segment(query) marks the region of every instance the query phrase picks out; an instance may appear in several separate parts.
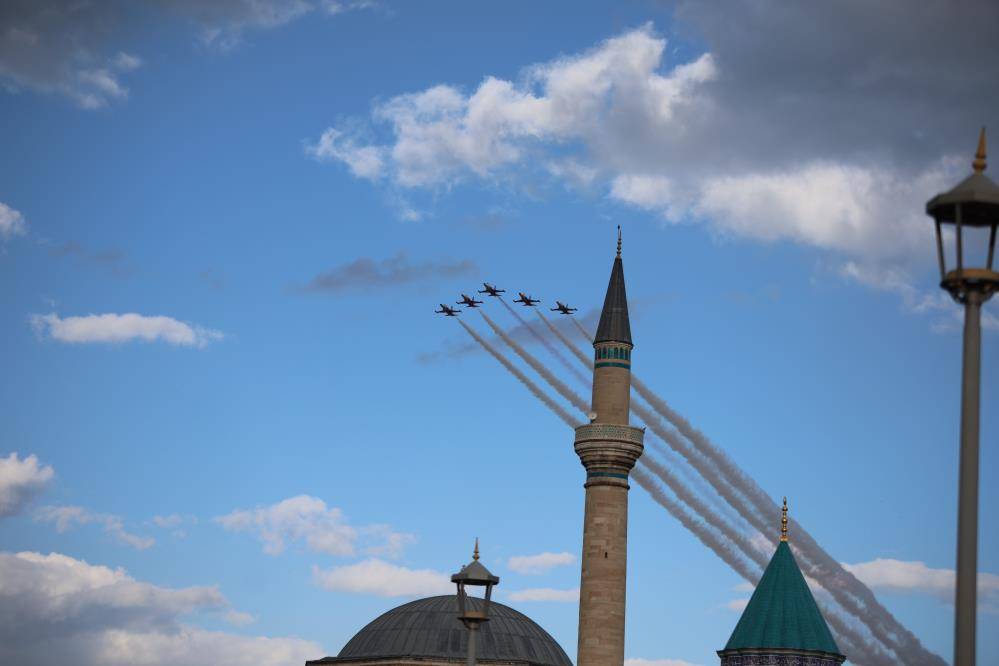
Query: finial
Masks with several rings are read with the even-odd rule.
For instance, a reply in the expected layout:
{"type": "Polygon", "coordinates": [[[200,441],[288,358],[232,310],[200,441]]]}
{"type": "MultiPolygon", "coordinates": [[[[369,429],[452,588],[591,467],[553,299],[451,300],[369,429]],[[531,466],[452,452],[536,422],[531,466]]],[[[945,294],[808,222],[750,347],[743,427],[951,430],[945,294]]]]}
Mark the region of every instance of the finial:
{"type": "Polygon", "coordinates": [[[480,557],[479,552],[479,548],[478,537],[476,537],[475,540],[475,544],[473,554],[473,560],[478,561],[480,557]]]}
{"type": "Polygon", "coordinates": [[[975,159],[972,164],[975,173],[981,174],[987,168],[986,157],[986,130],[984,126],[981,128],[975,159]]]}
{"type": "Polygon", "coordinates": [[[618,236],[617,241],[617,257],[621,257],[622,243],[622,238],[621,229],[620,225],[617,225],[618,236]]]}
{"type": "Polygon", "coordinates": [[[783,499],[782,515],[781,520],[781,533],[780,542],[788,542],[787,533],[787,528],[788,520],[787,515],[788,509],[787,504],[787,500],[786,495],[783,499]]]}

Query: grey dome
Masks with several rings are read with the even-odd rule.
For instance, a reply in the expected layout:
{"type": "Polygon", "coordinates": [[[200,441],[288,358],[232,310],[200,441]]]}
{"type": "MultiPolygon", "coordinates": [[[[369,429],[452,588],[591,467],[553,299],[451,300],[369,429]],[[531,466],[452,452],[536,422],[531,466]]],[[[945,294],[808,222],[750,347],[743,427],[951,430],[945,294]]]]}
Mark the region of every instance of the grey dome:
{"type": "MultiPolygon", "coordinates": [[[[399,657],[429,657],[454,659],[463,663],[467,652],[467,631],[459,619],[456,595],[429,597],[410,602],[388,611],[368,624],[347,643],[336,658],[327,658],[309,664],[336,663],[353,659],[399,657]]],[[[489,619],[481,628],[476,642],[479,661],[500,660],[534,666],[573,666],[566,653],[548,633],[528,617],[509,607],[494,601],[490,604],[489,619]]],[[[480,608],[482,602],[477,598],[470,598],[473,608],[480,608]]]]}

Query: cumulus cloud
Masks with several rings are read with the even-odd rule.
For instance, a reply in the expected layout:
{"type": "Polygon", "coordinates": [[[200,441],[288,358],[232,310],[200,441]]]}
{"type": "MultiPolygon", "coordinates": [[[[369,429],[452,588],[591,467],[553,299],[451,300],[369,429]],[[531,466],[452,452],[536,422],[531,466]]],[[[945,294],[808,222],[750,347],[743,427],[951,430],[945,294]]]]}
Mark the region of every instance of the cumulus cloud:
{"type": "Polygon", "coordinates": [[[365,257],[360,258],[317,275],[299,290],[307,292],[324,292],[337,293],[347,291],[389,287],[442,278],[459,277],[468,277],[477,271],[475,264],[469,260],[452,261],[446,260],[417,263],[411,262],[405,253],[401,252],[394,256],[380,261],[365,257]]]}
{"type": "MultiPolygon", "coordinates": [[[[953,569],[932,568],[920,561],[903,561],[886,558],[879,558],[868,562],[853,564],[843,564],[844,568],[872,589],[899,592],[925,593],[936,597],[945,602],[953,603],[956,583],[956,575],[953,569]]],[[[981,572],[978,575],[978,590],[980,602],[983,607],[993,612],[999,612],[999,575],[981,572]]]]}
{"type": "Polygon", "coordinates": [[[155,542],[154,538],[136,535],[127,531],[120,516],[110,514],[94,512],[79,506],[46,506],[39,509],[35,515],[35,519],[40,522],[53,523],[57,531],[61,533],[80,525],[96,524],[102,527],[104,532],[112,537],[120,543],[141,550],[151,547],[155,542]]]}
{"type": "Polygon", "coordinates": [[[55,313],[35,314],[29,317],[29,323],[38,334],[60,342],[76,344],[95,343],[122,343],[137,340],[148,342],[161,341],[171,345],[204,348],[211,342],[224,339],[224,334],[220,331],[186,323],[167,316],[147,316],[134,313],[117,314],[111,313],[61,317],[55,313]]]}
{"type": "Polygon", "coordinates": [[[26,235],[27,230],[27,224],[20,212],[1,202],[0,203],[0,240],[6,241],[11,239],[16,236],[26,235]]]}
{"type": "Polygon", "coordinates": [[[380,148],[375,146],[358,146],[355,141],[335,128],[327,128],[316,143],[306,145],[306,152],[318,160],[323,161],[340,161],[347,165],[352,174],[357,177],[374,180],[380,177],[384,167],[384,157],[380,148]]]}
{"type": "Polygon", "coordinates": [[[88,665],[198,666],[207,663],[231,666],[249,663],[271,666],[293,666],[324,653],[320,645],[299,639],[245,636],[208,631],[183,623],[183,617],[198,612],[220,613],[224,620],[233,612],[241,622],[246,614],[235,611],[216,587],[167,588],[135,580],[123,570],[94,565],[59,553],[0,552],[0,662],[32,666],[60,662],[88,665]]]}
{"type": "Polygon", "coordinates": [[[564,589],[546,588],[531,588],[510,592],[507,597],[512,601],[517,602],[556,602],[577,603],[579,599],[579,588],[564,589]]]}
{"type": "Polygon", "coordinates": [[[349,152],[327,155],[350,166],[356,152],[368,148],[379,157],[379,181],[397,189],[440,191],[464,182],[520,181],[534,183],[547,177],[571,186],[605,190],[610,201],[646,210],[661,220],[702,222],[713,234],[762,242],[794,242],[870,268],[906,268],[916,281],[933,268],[931,226],[922,211],[925,201],[967,172],[978,126],[998,119],[999,89],[990,83],[999,77],[999,5],[981,0],[956,7],[932,2],[909,21],[897,21],[903,1],[873,3],[858,0],[785,10],[781,3],[746,1],[725,4],[678,2],[674,29],[705,44],[705,52],[679,61],[652,25],[641,26],[603,41],[587,51],[528,66],[510,80],[487,76],[472,90],[441,84],[378,101],[364,129],[352,134],[348,125],[333,127],[349,152]],[[953,99],[975,100],[962,106],[949,103],[953,99]]]}
{"type": "Polygon", "coordinates": [[[572,565],[576,562],[576,558],[573,554],[566,552],[555,553],[551,552],[545,552],[534,555],[514,556],[508,560],[508,567],[515,572],[527,575],[537,575],[546,573],[555,567],[572,565]]]}
{"type": "Polygon", "coordinates": [[[454,586],[448,574],[428,569],[413,569],[389,563],[379,559],[369,559],[358,563],[324,570],[318,567],[313,567],[313,578],[315,583],[327,590],[385,597],[418,597],[454,593],[454,586]]]}
{"type": "Polygon", "coordinates": [[[46,488],[54,476],[54,469],[50,466],[40,464],[38,458],[34,455],[29,455],[21,460],[16,452],[12,452],[6,457],[0,457],[0,517],[10,516],[19,513],[33,499],[46,488]]]}
{"type": "Polygon", "coordinates": [[[276,556],[284,551],[289,542],[302,541],[309,550],[337,556],[354,556],[360,549],[367,553],[398,557],[406,545],[415,541],[414,535],[394,531],[387,525],[378,524],[355,526],[348,523],[341,509],[328,506],[323,500],[307,495],[300,495],[283,500],[272,505],[248,510],[238,510],[214,520],[229,531],[251,533],[263,542],[265,552],[276,556]]]}

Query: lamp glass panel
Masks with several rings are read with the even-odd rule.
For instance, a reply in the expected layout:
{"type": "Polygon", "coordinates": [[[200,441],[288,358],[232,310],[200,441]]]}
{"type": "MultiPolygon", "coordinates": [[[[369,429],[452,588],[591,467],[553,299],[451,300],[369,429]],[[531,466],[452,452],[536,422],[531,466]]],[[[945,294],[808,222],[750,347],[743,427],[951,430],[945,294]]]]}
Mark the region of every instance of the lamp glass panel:
{"type": "Polygon", "coordinates": [[[963,242],[964,267],[968,268],[985,269],[987,264],[988,251],[991,229],[987,227],[972,227],[964,226],[962,229],[964,244],[963,242]]]}

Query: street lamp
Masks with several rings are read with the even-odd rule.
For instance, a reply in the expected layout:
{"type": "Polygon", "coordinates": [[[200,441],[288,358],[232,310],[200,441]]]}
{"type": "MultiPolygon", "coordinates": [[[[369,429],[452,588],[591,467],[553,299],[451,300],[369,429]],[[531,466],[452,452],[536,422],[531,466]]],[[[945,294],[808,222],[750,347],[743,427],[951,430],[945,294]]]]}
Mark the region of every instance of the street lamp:
{"type": "Polygon", "coordinates": [[[936,196],[926,204],[926,213],[935,219],[938,257],[941,276],[941,287],[965,307],[959,485],[956,607],[954,661],[955,666],[974,666],[975,658],[979,461],[980,348],[981,344],[980,322],[982,305],[999,289],[999,274],[994,268],[996,237],[999,224],[999,186],[984,174],[986,167],[986,140],[984,127],[981,132],[971,175],[949,191],[936,196]],[[955,268],[948,270],[946,242],[953,237],[955,268]]]}
{"type": "Polygon", "coordinates": [[[473,555],[473,561],[462,568],[459,572],[451,576],[451,581],[457,585],[457,597],[459,612],[459,618],[468,630],[468,637],[467,666],[476,666],[476,635],[481,624],[489,620],[488,615],[492,588],[499,583],[499,578],[491,574],[479,561],[478,539],[476,539],[473,555]],[[466,592],[466,586],[478,586],[485,587],[485,594],[481,602],[477,599],[473,602],[466,592]]]}

